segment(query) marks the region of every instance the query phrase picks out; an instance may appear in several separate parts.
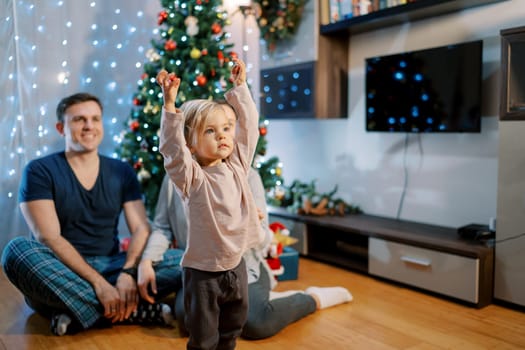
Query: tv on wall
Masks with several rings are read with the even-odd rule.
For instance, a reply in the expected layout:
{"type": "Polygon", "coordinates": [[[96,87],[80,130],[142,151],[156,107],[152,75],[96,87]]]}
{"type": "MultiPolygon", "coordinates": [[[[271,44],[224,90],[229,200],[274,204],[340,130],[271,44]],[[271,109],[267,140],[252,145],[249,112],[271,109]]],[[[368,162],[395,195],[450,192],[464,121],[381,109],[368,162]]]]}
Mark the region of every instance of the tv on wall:
{"type": "Polygon", "coordinates": [[[479,133],[481,129],[482,44],[481,40],[389,55],[366,58],[366,130],[372,132],[409,132],[413,133],[434,132],[464,132],[479,133]]]}

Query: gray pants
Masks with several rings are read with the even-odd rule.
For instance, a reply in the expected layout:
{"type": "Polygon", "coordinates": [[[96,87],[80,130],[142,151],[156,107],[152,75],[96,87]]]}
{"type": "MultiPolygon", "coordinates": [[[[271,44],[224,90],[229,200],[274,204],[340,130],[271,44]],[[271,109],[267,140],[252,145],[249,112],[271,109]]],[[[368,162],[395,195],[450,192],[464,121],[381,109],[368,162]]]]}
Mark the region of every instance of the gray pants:
{"type": "Polygon", "coordinates": [[[261,266],[259,279],[256,282],[249,284],[249,305],[248,318],[241,335],[244,338],[253,340],[266,338],[276,334],[290,324],[299,320],[316,311],[316,304],[314,299],[310,295],[303,293],[298,293],[283,297],[270,300],[270,278],[275,278],[269,276],[266,269],[261,266]]]}
{"type": "Polygon", "coordinates": [[[183,268],[183,285],[185,316],[185,326],[189,333],[189,338],[186,349],[200,349],[204,350],[211,349],[226,350],[235,349],[237,339],[241,334],[242,328],[246,320],[248,308],[248,295],[247,274],[244,259],[238,266],[231,270],[220,272],[211,272],[188,268],[183,268]]]}
{"type": "MultiPolygon", "coordinates": [[[[242,330],[241,337],[253,340],[268,338],[278,333],[288,325],[301,319],[315,312],[316,308],[315,300],[309,295],[304,293],[298,293],[272,300],[269,299],[271,287],[270,280],[274,276],[269,276],[266,269],[261,266],[258,280],[248,285],[248,292],[249,304],[247,320],[242,330]]],[[[185,331],[184,320],[184,310],[183,293],[177,291],[176,308],[176,315],[181,331],[185,331]]]]}

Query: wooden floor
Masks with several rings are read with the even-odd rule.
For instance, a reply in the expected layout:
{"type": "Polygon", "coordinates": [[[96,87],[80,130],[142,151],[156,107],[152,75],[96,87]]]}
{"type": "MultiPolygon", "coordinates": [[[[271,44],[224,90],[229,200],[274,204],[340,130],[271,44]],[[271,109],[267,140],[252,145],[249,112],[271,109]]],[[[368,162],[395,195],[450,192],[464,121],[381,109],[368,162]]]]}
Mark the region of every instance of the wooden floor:
{"type": "MultiPolygon", "coordinates": [[[[282,350],[303,349],[321,349],[325,350],[342,349],[462,349],[525,349],[525,313],[496,305],[490,305],[481,309],[477,309],[362,275],[301,258],[299,265],[299,280],[280,282],[279,289],[303,289],[311,285],[329,286],[342,284],[352,292],[355,300],[351,303],[319,311],[291,325],[274,337],[258,341],[239,340],[238,349],[282,350]]],[[[49,321],[32,312],[24,303],[20,294],[1,272],[0,281],[0,349],[18,350],[29,349],[73,349],[77,350],[96,349],[126,350],[139,349],[185,349],[186,339],[180,336],[177,329],[149,328],[134,326],[116,326],[110,329],[86,331],[73,336],[56,337],[49,333],[49,321]]]]}

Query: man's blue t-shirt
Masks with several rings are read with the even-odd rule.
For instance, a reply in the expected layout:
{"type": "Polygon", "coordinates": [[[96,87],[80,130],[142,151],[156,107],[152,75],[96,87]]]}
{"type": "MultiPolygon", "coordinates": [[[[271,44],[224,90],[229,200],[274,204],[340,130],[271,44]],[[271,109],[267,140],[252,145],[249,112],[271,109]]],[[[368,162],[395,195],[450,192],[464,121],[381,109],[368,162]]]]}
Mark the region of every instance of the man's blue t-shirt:
{"type": "Polygon", "coordinates": [[[31,161],[25,168],[19,190],[19,201],[24,202],[42,199],[49,199],[54,201],[56,211],[60,224],[62,236],[66,239],[84,256],[107,256],[119,252],[118,231],[118,222],[124,202],[141,199],[141,191],[135,172],[128,164],[118,160],[99,155],[100,161],[99,173],[93,188],[88,191],[81,185],[67,161],[64,152],[60,152],[31,161]]]}

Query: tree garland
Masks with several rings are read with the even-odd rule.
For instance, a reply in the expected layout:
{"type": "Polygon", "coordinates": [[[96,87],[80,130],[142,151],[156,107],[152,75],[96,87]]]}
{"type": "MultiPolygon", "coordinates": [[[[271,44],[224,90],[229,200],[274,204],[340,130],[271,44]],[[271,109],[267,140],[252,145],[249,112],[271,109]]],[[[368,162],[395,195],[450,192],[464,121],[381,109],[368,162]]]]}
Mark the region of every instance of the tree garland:
{"type": "Polygon", "coordinates": [[[305,4],[307,0],[254,0],[254,6],[255,14],[261,35],[261,38],[265,40],[268,51],[272,53],[275,51],[277,43],[282,41],[291,39],[297,32],[302,16],[305,4]]]}

